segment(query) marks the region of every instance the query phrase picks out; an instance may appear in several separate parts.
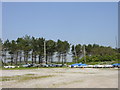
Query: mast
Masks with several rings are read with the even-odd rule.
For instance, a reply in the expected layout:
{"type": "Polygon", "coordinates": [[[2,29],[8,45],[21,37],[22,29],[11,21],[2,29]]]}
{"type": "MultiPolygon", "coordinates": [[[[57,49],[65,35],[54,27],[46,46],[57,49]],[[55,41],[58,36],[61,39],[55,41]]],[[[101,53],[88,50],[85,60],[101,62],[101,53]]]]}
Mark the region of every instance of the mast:
{"type": "Polygon", "coordinates": [[[77,54],[76,56],[76,50],[74,45],[74,49],[75,57],[75,62],[77,62],[77,57],[76,59],[77,54]]]}
{"type": "Polygon", "coordinates": [[[85,64],[86,62],[86,56],[85,45],[83,45],[83,53],[85,64]]]}
{"type": "Polygon", "coordinates": [[[46,42],[44,40],[44,60],[47,64],[46,59],[46,42]]]}
{"type": "Polygon", "coordinates": [[[116,50],[118,48],[117,37],[118,36],[115,37],[116,43],[116,50]]]}

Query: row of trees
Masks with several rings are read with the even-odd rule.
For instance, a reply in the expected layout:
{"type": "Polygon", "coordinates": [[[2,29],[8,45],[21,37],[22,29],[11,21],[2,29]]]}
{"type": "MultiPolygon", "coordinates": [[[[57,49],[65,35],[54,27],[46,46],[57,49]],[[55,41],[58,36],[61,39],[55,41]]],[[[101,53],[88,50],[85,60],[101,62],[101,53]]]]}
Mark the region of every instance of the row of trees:
{"type": "Polygon", "coordinates": [[[17,38],[17,40],[13,40],[11,41],[7,40],[4,42],[3,43],[0,39],[0,45],[2,46],[1,50],[2,52],[1,57],[2,55],[2,61],[4,65],[6,63],[8,59],[10,59],[10,63],[13,64],[18,65],[16,64],[21,64],[25,63],[26,64],[30,61],[32,63],[52,63],[54,62],[53,57],[56,53],[56,57],[58,58],[57,62],[59,63],[63,62],[61,63],[63,64],[67,62],[67,58],[66,58],[68,54],[69,53],[71,52],[72,54],[73,62],[79,62],[81,60],[82,60],[81,62],[85,62],[85,59],[86,59],[87,62],[94,61],[98,61],[95,59],[93,59],[95,56],[99,56],[99,59],[103,60],[102,61],[106,60],[105,61],[109,60],[108,61],[114,58],[117,59],[115,58],[116,56],[118,60],[120,56],[120,54],[119,56],[120,50],[119,52],[120,49],[114,49],[110,47],[100,46],[96,44],[81,45],[81,44],[74,45],[70,46],[72,45],[66,41],[57,40],[57,42],[56,42],[52,40],[45,40],[45,38],[39,38],[31,37],[27,35],[21,38],[17,38]],[[114,57],[113,58],[103,59],[105,58],[100,58],[100,56],[107,58],[104,56],[112,57],[114,57]],[[83,59],[84,54],[87,55],[85,56],[86,58],[83,59]],[[7,57],[7,55],[10,55],[10,57],[7,57]],[[83,55],[83,51],[84,53],[83,55]],[[93,58],[91,58],[92,56],[93,58]],[[47,60],[44,60],[45,59],[47,60]]]}
{"type": "Polygon", "coordinates": [[[84,62],[88,61],[86,62],[100,61],[111,61],[112,59],[115,60],[116,58],[116,60],[120,59],[120,57],[119,59],[120,55],[119,51],[120,49],[114,49],[110,47],[100,46],[96,44],[91,45],[91,44],[80,46],[82,45],[79,44],[75,46],[73,44],[72,47],[72,51],[71,49],[73,56],[73,60],[77,61],[76,60],[79,62],[79,61],[84,62]],[[85,47],[86,54],[85,52],[86,55],[84,59],[84,57],[82,58],[84,50],[83,52],[83,46],[85,47]],[[87,59],[86,60],[86,61],[83,60],[87,59]],[[76,49],[76,54],[75,52],[76,49]]]}
{"type": "Polygon", "coordinates": [[[11,64],[18,64],[19,61],[19,64],[22,64],[23,62],[27,64],[29,59],[31,59],[31,63],[41,63],[45,62],[48,63],[48,62],[53,63],[53,56],[55,53],[55,52],[57,53],[58,61],[59,62],[61,62],[60,59],[62,58],[62,63],[66,62],[66,58],[67,54],[68,53],[70,48],[70,44],[66,41],[63,41],[59,40],[56,42],[52,40],[46,40],[43,38],[39,38],[31,37],[27,35],[21,38],[17,38],[16,42],[15,40],[9,41],[10,40],[6,40],[3,44],[1,41],[2,45],[2,57],[5,59],[2,59],[3,63],[5,63],[8,58],[7,57],[8,53],[10,56],[11,64]],[[46,48],[46,60],[44,61],[44,48],[46,48]],[[44,45],[45,42],[45,47],[44,45]],[[38,58],[39,60],[36,59],[38,58]]]}

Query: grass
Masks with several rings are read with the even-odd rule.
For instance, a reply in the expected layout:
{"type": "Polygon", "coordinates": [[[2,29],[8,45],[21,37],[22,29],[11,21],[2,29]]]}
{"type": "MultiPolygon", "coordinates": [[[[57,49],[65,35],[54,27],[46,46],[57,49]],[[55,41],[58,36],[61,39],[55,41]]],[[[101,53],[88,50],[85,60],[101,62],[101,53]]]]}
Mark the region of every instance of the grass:
{"type": "Polygon", "coordinates": [[[57,83],[53,84],[52,83],[52,87],[58,87],[62,85],[66,85],[75,83],[82,82],[84,81],[82,80],[75,80],[77,81],[65,82],[59,83],[55,84],[57,83]]]}
{"type": "Polygon", "coordinates": [[[17,68],[2,68],[2,70],[18,70],[31,69],[38,69],[38,67],[26,67],[28,68],[24,67],[18,67],[20,68],[15,67],[17,68]]]}
{"type": "Polygon", "coordinates": [[[100,64],[98,65],[110,64],[118,63],[118,61],[105,61],[107,62],[103,61],[105,62],[88,62],[85,64],[92,64],[90,65],[100,64]]]}
{"type": "Polygon", "coordinates": [[[9,81],[14,80],[20,77],[21,76],[18,75],[14,76],[6,76],[0,77],[0,81],[9,81]]]}
{"type": "Polygon", "coordinates": [[[24,74],[27,75],[36,75],[34,74],[24,74]]]}
{"type": "Polygon", "coordinates": [[[53,75],[47,75],[43,76],[29,76],[25,77],[27,76],[21,78],[19,81],[23,81],[35,79],[40,79],[44,78],[53,77],[53,75]]]}
{"type": "Polygon", "coordinates": [[[49,69],[54,68],[69,68],[67,67],[20,67],[18,68],[2,68],[2,70],[22,70],[26,69],[24,70],[29,69],[36,69],[45,68],[49,69]]]}
{"type": "Polygon", "coordinates": [[[55,75],[48,75],[42,76],[38,76],[34,74],[27,74],[23,75],[19,75],[13,76],[8,76],[0,77],[1,78],[0,81],[7,81],[16,80],[20,82],[30,80],[36,79],[40,79],[44,78],[53,77],[55,75]]]}

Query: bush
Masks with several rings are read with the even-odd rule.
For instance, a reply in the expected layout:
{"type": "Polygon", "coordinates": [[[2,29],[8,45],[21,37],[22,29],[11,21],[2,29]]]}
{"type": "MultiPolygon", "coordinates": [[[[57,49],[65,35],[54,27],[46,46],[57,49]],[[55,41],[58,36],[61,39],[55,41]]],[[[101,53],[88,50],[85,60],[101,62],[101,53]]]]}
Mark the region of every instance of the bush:
{"type": "MultiPolygon", "coordinates": [[[[108,62],[108,61],[111,62],[111,61],[117,61],[120,60],[119,58],[120,58],[120,55],[117,54],[117,55],[102,55],[102,56],[101,55],[96,55],[96,56],[86,56],[86,61],[88,64],[89,62],[108,62]],[[118,57],[119,57],[119,58],[118,57]]],[[[85,63],[84,57],[82,57],[80,60],[78,60],[78,62],[82,62],[82,63],[85,63]]]]}

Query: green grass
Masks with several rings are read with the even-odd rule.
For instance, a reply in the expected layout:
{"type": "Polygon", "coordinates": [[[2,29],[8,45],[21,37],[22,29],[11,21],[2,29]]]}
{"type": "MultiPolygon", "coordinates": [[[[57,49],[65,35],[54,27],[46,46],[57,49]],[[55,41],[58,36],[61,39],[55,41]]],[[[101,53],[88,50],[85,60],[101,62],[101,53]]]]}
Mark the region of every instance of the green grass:
{"type": "Polygon", "coordinates": [[[54,68],[69,68],[67,67],[22,67],[16,68],[18,67],[14,68],[0,68],[3,70],[20,70],[33,69],[40,69],[45,68],[49,69],[54,68]]]}
{"type": "Polygon", "coordinates": [[[36,79],[40,79],[44,78],[53,77],[55,75],[48,75],[42,76],[38,76],[34,74],[26,74],[24,75],[20,75],[12,76],[8,76],[0,77],[0,81],[7,81],[16,80],[20,82],[30,80],[36,79]]]}
{"type": "Polygon", "coordinates": [[[31,69],[38,69],[38,67],[26,67],[28,68],[24,67],[18,67],[20,68],[15,67],[17,68],[2,68],[2,70],[18,70],[31,69]]]}
{"type": "Polygon", "coordinates": [[[108,61],[104,62],[87,62],[86,64],[94,65],[97,64],[102,65],[106,64],[110,64],[119,63],[116,61],[108,61]]]}
{"type": "Polygon", "coordinates": [[[27,75],[36,75],[34,74],[24,74],[27,75]]]}

